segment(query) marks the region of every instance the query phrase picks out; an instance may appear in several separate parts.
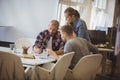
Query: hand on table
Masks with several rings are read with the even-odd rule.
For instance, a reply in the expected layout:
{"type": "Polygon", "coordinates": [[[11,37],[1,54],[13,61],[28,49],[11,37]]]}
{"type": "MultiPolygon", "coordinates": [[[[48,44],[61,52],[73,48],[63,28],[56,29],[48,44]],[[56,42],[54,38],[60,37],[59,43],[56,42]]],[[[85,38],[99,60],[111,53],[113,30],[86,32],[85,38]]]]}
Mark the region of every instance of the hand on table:
{"type": "Polygon", "coordinates": [[[48,54],[52,55],[56,60],[59,58],[57,54],[52,50],[47,48],[46,51],[47,49],[48,54]]]}

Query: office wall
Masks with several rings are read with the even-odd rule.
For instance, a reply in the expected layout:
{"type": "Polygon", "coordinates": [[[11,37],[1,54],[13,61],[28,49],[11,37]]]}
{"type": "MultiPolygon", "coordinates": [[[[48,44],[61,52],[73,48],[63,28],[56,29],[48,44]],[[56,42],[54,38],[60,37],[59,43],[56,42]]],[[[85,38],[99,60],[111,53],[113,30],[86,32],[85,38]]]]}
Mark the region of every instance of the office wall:
{"type": "Polygon", "coordinates": [[[0,27],[0,41],[4,41],[13,42],[20,37],[28,37],[35,38],[40,31],[46,29],[48,26],[49,21],[53,19],[56,19],[57,15],[58,0],[0,0],[0,26],[4,26],[2,27],[0,27]]]}

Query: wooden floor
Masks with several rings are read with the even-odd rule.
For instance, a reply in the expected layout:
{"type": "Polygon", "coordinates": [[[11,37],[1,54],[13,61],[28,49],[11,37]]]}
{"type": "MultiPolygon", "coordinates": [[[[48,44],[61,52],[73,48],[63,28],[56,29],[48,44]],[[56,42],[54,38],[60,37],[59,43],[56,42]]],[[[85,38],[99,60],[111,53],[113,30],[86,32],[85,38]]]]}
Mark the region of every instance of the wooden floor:
{"type": "Polygon", "coordinates": [[[113,76],[105,75],[107,76],[103,75],[105,76],[98,74],[97,73],[95,80],[120,80],[120,74],[113,76]]]}

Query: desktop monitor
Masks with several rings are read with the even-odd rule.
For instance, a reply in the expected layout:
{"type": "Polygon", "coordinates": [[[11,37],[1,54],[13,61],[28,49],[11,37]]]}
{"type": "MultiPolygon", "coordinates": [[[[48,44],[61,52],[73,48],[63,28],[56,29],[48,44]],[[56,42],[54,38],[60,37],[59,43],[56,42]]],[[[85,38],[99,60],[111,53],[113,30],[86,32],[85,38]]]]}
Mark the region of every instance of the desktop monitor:
{"type": "Polygon", "coordinates": [[[106,42],[106,31],[94,30],[88,30],[90,37],[92,43],[95,44],[105,44],[106,42]]]}

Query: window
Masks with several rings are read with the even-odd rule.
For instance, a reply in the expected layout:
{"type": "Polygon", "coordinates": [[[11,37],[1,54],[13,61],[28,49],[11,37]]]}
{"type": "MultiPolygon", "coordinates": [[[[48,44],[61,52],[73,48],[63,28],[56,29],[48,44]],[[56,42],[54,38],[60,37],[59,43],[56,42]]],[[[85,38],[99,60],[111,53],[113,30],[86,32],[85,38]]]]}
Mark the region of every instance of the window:
{"type": "Polygon", "coordinates": [[[105,11],[106,8],[107,0],[94,0],[94,3],[95,7],[96,7],[100,9],[104,9],[105,11]]]}
{"type": "Polygon", "coordinates": [[[86,22],[88,30],[89,29],[94,30],[99,28],[102,27],[102,29],[106,30],[108,26],[109,27],[112,27],[113,23],[114,10],[115,0],[59,0],[58,14],[57,18],[60,22],[60,25],[64,25],[65,23],[64,11],[68,6],[69,8],[69,6],[74,8],[78,10],[80,14],[80,17],[86,22]]]}
{"type": "Polygon", "coordinates": [[[90,15],[91,10],[91,6],[92,6],[91,2],[93,1],[89,0],[59,0],[58,13],[57,19],[60,21],[60,25],[64,25],[66,21],[65,22],[64,11],[65,9],[70,6],[71,7],[72,7],[77,10],[79,11],[81,18],[85,20],[88,26],[90,23],[90,17],[91,13],[90,15]]]}

